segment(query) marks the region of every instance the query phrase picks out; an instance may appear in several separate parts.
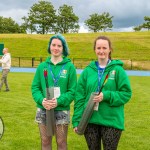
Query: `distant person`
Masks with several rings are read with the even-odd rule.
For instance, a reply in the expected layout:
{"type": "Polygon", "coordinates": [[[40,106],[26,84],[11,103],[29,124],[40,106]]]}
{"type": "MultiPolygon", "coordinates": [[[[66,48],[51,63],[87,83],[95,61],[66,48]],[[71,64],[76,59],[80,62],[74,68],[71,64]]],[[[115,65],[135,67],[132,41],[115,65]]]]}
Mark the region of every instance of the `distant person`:
{"type": "Polygon", "coordinates": [[[84,134],[89,150],[101,150],[101,144],[104,150],[116,150],[121,136],[121,134],[124,129],[124,106],[130,99],[132,94],[129,80],[127,75],[123,67],[123,62],[119,60],[112,60],[111,57],[112,50],[111,41],[106,36],[100,36],[95,39],[94,45],[94,52],[97,57],[97,61],[92,61],[84,70],[80,76],[78,82],[77,86],[75,102],[74,107],[74,112],[72,120],[74,131],[78,133],[78,126],[89,99],[92,92],[98,93],[103,85],[102,91],[98,95],[94,96],[93,100],[96,104],[93,110],[93,113],[91,117],[85,130],[84,134]]]}
{"type": "Polygon", "coordinates": [[[68,54],[68,48],[67,43],[64,37],[60,34],[56,34],[51,37],[48,44],[48,53],[51,54],[46,60],[46,61],[40,64],[37,69],[32,83],[32,95],[36,103],[37,107],[36,121],[38,124],[40,132],[42,146],[42,150],[51,150],[52,148],[52,136],[47,136],[46,115],[46,110],[54,109],[54,114],[56,121],[56,126],[55,128],[57,149],[60,150],[67,150],[67,142],[68,126],[70,122],[70,105],[71,103],[74,99],[75,95],[76,83],[77,81],[76,70],[73,64],[69,58],[67,58],[68,54]],[[44,77],[44,73],[45,69],[48,73],[48,81],[49,87],[54,87],[56,90],[53,95],[57,94],[57,96],[51,99],[52,100],[46,99],[46,85],[44,77]]]}
{"type": "Polygon", "coordinates": [[[11,56],[9,52],[8,54],[8,48],[4,48],[3,50],[3,54],[4,54],[0,60],[0,63],[2,63],[2,74],[0,86],[0,91],[2,89],[3,85],[4,83],[6,87],[6,89],[5,91],[7,92],[10,91],[7,80],[8,73],[10,72],[11,64],[11,56]]]}

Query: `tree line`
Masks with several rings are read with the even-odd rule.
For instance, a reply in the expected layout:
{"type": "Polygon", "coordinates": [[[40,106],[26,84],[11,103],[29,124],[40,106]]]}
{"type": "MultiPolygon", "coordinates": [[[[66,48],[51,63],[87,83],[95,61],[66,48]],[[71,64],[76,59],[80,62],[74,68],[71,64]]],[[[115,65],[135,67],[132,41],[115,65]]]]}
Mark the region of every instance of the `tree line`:
{"type": "Polygon", "coordinates": [[[150,17],[146,16],[145,15],[144,20],[145,22],[142,24],[133,28],[135,31],[141,31],[143,29],[147,29],[149,32],[150,28],[150,17]]]}
{"type": "MultiPolygon", "coordinates": [[[[38,3],[33,4],[29,10],[27,18],[26,16],[22,16],[23,23],[20,25],[14,21],[11,17],[7,18],[0,16],[0,33],[35,33],[39,34],[56,33],[64,33],[62,34],[69,33],[78,33],[80,28],[79,23],[79,17],[75,15],[73,11],[73,7],[65,4],[64,5],[59,7],[57,11],[55,9],[51,2],[50,2],[43,0],[39,0],[38,3]]],[[[112,16],[107,12],[105,12],[101,14],[95,13],[90,15],[88,19],[84,21],[84,24],[88,27],[89,31],[94,32],[104,31],[111,30],[113,26],[112,22],[113,16],[112,16]]],[[[135,31],[139,31],[144,28],[149,30],[150,28],[150,17],[146,16],[144,18],[145,22],[141,25],[133,28],[135,31]]]]}

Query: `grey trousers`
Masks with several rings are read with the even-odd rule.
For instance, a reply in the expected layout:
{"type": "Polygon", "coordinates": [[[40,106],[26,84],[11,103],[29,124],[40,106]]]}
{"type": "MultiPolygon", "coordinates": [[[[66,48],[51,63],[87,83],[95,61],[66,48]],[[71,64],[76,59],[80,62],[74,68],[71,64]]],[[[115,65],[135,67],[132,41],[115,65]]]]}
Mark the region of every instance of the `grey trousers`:
{"type": "Polygon", "coordinates": [[[0,86],[0,90],[2,87],[4,83],[6,87],[6,90],[9,90],[7,79],[7,76],[10,70],[11,69],[2,69],[2,74],[0,86]]]}

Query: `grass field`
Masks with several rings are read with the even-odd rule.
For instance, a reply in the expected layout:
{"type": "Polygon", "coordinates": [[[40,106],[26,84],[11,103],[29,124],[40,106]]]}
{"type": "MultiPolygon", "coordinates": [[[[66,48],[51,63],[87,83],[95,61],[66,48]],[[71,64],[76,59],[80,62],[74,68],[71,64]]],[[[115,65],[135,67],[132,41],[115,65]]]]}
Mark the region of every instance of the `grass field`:
{"type": "MultiPolygon", "coordinates": [[[[125,63],[124,68],[130,70],[130,69],[137,70],[150,70],[150,58],[149,60],[150,52],[150,32],[146,31],[148,32],[106,32],[94,33],[66,34],[64,35],[68,43],[70,50],[70,54],[69,56],[72,60],[76,68],[84,68],[91,60],[96,58],[96,57],[93,50],[93,43],[96,37],[100,36],[98,35],[103,35],[107,36],[111,39],[112,43],[113,50],[112,57],[114,59],[121,59],[125,63]]],[[[0,43],[4,43],[4,46],[9,48],[12,56],[12,66],[14,66],[19,67],[17,66],[26,67],[37,67],[42,57],[42,62],[48,56],[47,49],[47,47],[49,39],[52,35],[52,34],[43,35],[37,34],[39,35],[31,34],[0,34],[0,43]],[[34,56],[35,57],[34,64],[34,66],[32,62],[34,56]],[[21,57],[19,62],[19,57],[21,57]]]]}
{"type": "Polygon", "coordinates": [[[2,136],[4,131],[3,125],[3,121],[2,120],[0,116],[0,140],[2,136]]]}
{"type": "MultiPolygon", "coordinates": [[[[94,59],[95,55],[93,51],[93,43],[96,37],[100,35],[104,35],[109,37],[111,39],[113,48],[114,49],[113,54],[113,58],[138,60],[149,60],[150,52],[150,32],[146,31],[148,32],[108,32],[92,33],[66,34],[64,35],[68,43],[70,50],[70,58],[87,58],[94,59]]],[[[49,35],[45,35],[17,34],[0,34],[0,43],[4,43],[5,47],[9,47],[12,57],[47,57],[47,47],[49,39],[52,35],[48,34],[49,35]]]]}
{"type": "MultiPolygon", "coordinates": [[[[37,125],[34,121],[35,113],[36,109],[35,104],[32,98],[30,89],[32,80],[34,75],[33,73],[14,73],[10,72],[8,79],[10,86],[11,91],[6,93],[2,91],[0,93],[0,116],[4,120],[5,130],[4,134],[0,142],[0,150],[40,150],[40,144],[39,131],[37,125]]],[[[120,141],[118,150],[149,150],[150,133],[150,129],[149,125],[150,121],[150,102],[149,97],[150,77],[130,77],[131,84],[133,92],[132,98],[129,102],[125,107],[125,125],[126,129],[123,133],[120,141]]],[[[71,124],[69,128],[68,141],[68,150],[88,150],[83,136],[76,135],[72,130],[71,124]]],[[[71,117],[73,112],[73,102],[71,108],[71,117]]],[[[56,149],[55,141],[53,142],[54,150],[56,149]]]]}

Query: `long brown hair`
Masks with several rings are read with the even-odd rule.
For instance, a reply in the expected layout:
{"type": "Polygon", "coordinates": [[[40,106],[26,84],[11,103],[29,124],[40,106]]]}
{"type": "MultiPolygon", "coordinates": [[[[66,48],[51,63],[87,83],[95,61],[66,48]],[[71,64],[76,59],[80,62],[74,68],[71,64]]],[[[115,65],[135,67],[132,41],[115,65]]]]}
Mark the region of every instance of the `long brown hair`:
{"type": "Polygon", "coordinates": [[[94,42],[94,49],[95,51],[96,45],[97,40],[101,40],[100,39],[108,41],[109,47],[111,51],[110,50],[109,57],[110,61],[111,59],[111,53],[113,49],[112,50],[112,46],[111,42],[109,38],[105,36],[100,36],[96,38],[94,42]]]}

